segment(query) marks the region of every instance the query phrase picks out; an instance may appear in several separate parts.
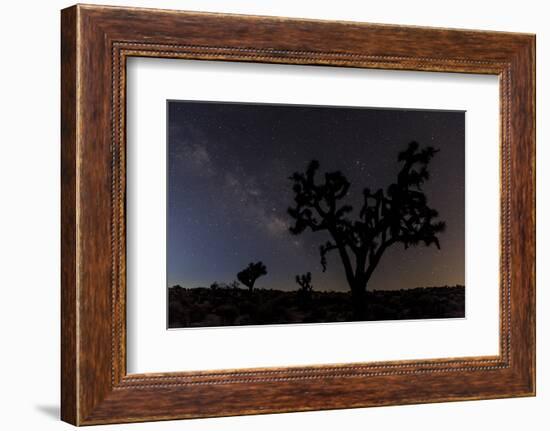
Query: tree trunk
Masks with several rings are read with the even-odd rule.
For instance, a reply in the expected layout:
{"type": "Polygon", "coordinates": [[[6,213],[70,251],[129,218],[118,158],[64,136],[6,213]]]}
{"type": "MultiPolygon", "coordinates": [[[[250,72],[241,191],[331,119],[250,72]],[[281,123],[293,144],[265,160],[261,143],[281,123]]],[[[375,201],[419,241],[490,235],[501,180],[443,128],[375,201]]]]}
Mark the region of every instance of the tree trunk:
{"type": "Polygon", "coordinates": [[[366,285],[357,285],[352,288],[352,296],[353,320],[366,320],[367,318],[366,288],[366,285]]]}

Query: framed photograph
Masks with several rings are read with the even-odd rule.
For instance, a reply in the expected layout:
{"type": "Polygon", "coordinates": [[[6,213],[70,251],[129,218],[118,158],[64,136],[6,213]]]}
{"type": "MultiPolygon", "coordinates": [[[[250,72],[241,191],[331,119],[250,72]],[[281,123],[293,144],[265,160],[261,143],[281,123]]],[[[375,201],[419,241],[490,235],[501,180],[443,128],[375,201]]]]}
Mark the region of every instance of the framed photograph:
{"type": "Polygon", "coordinates": [[[62,386],[61,419],[82,425],[528,396],[535,395],[535,39],[534,35],[82,5],[62,10],[62,386]]]}

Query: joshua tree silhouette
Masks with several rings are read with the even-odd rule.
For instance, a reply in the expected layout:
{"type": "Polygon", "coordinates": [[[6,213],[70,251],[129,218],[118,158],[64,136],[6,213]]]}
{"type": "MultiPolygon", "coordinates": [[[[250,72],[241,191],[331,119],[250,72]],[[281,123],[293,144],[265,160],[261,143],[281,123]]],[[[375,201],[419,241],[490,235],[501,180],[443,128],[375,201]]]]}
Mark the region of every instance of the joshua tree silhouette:
{"type": "Polygon", "coordinates": [[[423,243],[427,246],[434,244],[440,249],[438,234],[444,230],[445,222],[436,220],[438,212],[428,206],[426,197],[422,189],[423,183],[429,179],[428,164],[438,151],[431,147],[420,148],[418,142],[411,142],[406,150],[398,153],[398,161],[401,165],[396,182],[388,186],[386,192],[382,189],[373,192],[368,188],[363,189],[363,203],[356,220],[351,220],[346,216],[353,211],[352,206],[339,202],[348,195],[350,183],[340,171],[325,173],[323,181],[318,183],[315,178],[320,164],[315,160],[310,162],[305,173],[295,173],[289,178],[293,182],[294,206],[287,209],[295,224],[290,227],[290,233],[297,235],[309,228],[313,232],[326,231],[331,235],[331,240],[320,246],[321,264],[325,272],[327,265],[327,253],[337,250],[343,265],[347,282],[351,290],[355,319],[362,319],[366,317],[366,292],[368,283],[384,252],[391,246],[397,243],[403,244],[405,248],[423,243]]]}
{"type": "Polygon", "coordinates": [[[311,283],[312,279],[311,272],[307,272],[306,274],[298,275],[296,275],[295,279],[296,283],[300,286],[300,291],[305,293],[309,293],[313,290],[313,286],[311,283]]]}
{"type": "Polygon", "coordinates": [[[249,263],[248,267],[244,269],[237,274],[237,279],[243,284],[248,287],[249,291],[252,291],[255,281],[260,277],[267,274],[266,266],[260,261],[254,263],[249,263]]]}
{"type": "Polygon", "coordinates": [[[311,303],[312,296],[313,286],[311,282],[312,280],[311,271],[301,275],[296,275],[295,278],[296,283],[300,286],[297,293],[297,297],[300,305],[303,308],[311,303]]]}

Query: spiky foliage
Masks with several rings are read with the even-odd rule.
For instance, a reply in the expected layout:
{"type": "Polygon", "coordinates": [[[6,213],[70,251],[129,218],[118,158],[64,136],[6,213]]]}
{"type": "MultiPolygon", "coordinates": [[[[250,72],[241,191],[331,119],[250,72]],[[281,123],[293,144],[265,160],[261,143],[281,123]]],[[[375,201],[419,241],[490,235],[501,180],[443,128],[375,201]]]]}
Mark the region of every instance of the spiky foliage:
{"type": "Polygon", "coordinates": [[[307,272],[306,274],[298,275],[296,275],[295,279],[296,283],[300,286],[300,291],[305,292],[310,292],[313,290],[313,286],[311,283],[312,279],[311,272],[307,272]]]}
{"type": "Polygon", "coordinates": [[[294,206],[287,210],[294,221],[294,225],[290,227],[290,232],[297,235],[309,229],[313,232],[327,231],[332,239],[320,246],[321,264],[325,272],[327,265],[327,255],[333,251],[337,251],[342,262],[347,281],[355,297],[354,302],[363,302],[367,284],[385,252],[390,246],[400,243],[406,248],[419,245],[440,247],[438,234],[444,231],[445,223],[437,219],[439,213],[429,206],[421,186],[429,179],[428,165],[437,152],[433,147],[420,148],[418,142],[411,142],[406,149],[398,154],[398,161],[401,166],[396,182],[388,186],[386,190],[380,189],[373,192],[368,187],[363,190],[362,205],[355,220],[349,218],[353,210],[351,205],[344,203],[344,199],[348,194],[350,183],[340,171],[325,173],[323,180],[318,181],[317,174],[320,167],[319,162],[312,160],[304,173],[294,173],[290,178],[293,184],[294,198],[294,206]]]}
{"type": "Polygon", "coordinates": [[[260,277],[267,274],[267,270],[265,265],[260,261],[255,263],[251,262],[248,266],[237,274],[237,279],[243,284],[248,287],[249,290],[252,291],[256,280],[260,277]]]}

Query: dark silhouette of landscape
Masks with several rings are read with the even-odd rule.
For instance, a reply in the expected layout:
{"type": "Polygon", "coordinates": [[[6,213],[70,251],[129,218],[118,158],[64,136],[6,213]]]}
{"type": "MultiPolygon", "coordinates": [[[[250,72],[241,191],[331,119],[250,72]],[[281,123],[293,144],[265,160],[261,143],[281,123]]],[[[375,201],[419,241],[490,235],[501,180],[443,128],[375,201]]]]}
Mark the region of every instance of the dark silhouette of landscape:
{"type": "Polygon", "coordinates": [[[319,292],[305,290],[287,291],[267,289],[255,289],[251,291],[233,286],[216,283],[212,288],[201,287],[187,289],[180,286],[174,286],[168,289],[168,328],[233,326],[238,325],[292,324],[390,320],[448,318],[463,318],[465,314],[465,286],[423,287],[399,290],[378,290],[366,292],[362,306],[365,310],[362,319],[357,319],[354,314],[356,307],[355,300],[349,292],[319,292]]]}
{"type": "Polygon", "coordinates": [[[236,280],[229,283],[214,282],[208,287],[185,288],[179,285],[170,286],[168,296],[168,324],[169,328],[298,323],[315,323],[384,320],[448,318],[465,317],[465,288],[461,285],[412,288],[408,286],[398,290],[368,290],[369,281],[388,250],[399,245],[406,249],[420,246],[441,248],[440,235],[446,228],[445,222],[439,219],[438,211],[430,206],[422,186],[430,179],[429,164],[438,151],[430,146],[422,147],[414,141],[396,156],[399,168],[396,180],[384,189],[362,188],[361,207],[355,208],[348,202],[351,183],[341,170],[319,174],[320,164],[316,159],[309,162],[304,172],[295,172],[289,178],[294,201],[288,208],[288,214],[293,222],[287,229],[289,241],[307,231],[324,241],[318,245],[319,263],[325,272],[330,254],[338,256],[330,265],[341,265],[349,291],[315,291],[312,272],[307,268],[288,282],[288,291],[255,287],[261,278],[269,276],[268,262],[252,261],[241,270],[236,269],[236,280]]]}

